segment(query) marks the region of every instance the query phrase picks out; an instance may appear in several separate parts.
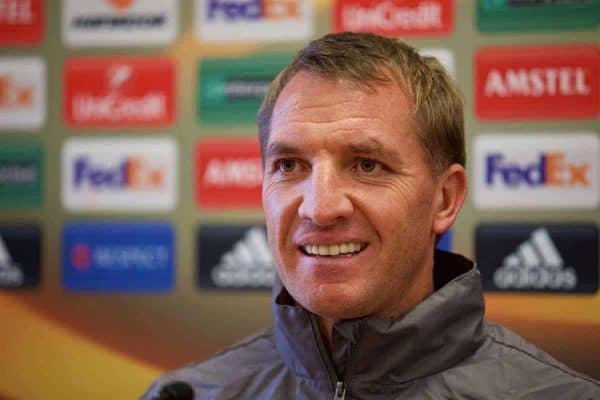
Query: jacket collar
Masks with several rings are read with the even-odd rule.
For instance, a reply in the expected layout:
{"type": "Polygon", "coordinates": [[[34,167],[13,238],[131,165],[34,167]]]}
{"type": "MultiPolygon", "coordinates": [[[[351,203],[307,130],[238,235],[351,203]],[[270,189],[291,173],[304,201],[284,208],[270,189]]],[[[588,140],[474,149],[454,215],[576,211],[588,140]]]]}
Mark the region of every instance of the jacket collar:
{"type": "MultiPolygon", "coordinates": [[[[400,383],[427,376],[447,369],[457,364],[477,350],[483,341],[483,321],[484,305],[479,271],[474,266],[472,262],[462,256],[437,250],[434,259],[434,282],[437,291],[402,317],[394,320],[381,320],[366,318],[336,322],[333,327],[332,360],[339,377],[344,376],[348,357],[352,353],[353,362],[347,375],[356,388],[364,385],[400,383]]],[[[317,380],[332,380],[318,346],[318,341],[313,332],[310,312],[295,304],[283,286],[278,281],[274,288],[273,309],[277,349],[288,368],[301,377],[317,380]]]]}

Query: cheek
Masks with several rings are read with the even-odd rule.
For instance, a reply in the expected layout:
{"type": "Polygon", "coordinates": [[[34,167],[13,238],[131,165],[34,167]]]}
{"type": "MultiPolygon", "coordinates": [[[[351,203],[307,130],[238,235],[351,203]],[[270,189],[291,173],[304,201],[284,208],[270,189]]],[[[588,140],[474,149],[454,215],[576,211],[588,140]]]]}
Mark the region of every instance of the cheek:
{"type": "Polygon", "coordinates": [[[270,247],[277,258],[284,255],[279,253],[285,246],[289,240],[289,236],[293,231],[294,219],[297,214],[297,203],[294,199],[293,193],[283,190],[283,188],[272,188],[263,191],[262,197],[263,206],[267,227],[270,247]]]}

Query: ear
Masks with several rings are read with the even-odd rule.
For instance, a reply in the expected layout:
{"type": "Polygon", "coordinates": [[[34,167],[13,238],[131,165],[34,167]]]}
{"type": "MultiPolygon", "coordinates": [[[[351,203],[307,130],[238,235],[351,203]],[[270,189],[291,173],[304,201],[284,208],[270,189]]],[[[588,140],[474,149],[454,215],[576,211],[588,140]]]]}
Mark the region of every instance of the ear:
{"type": "Polygon", "coordinates": [[[440,235],[447,231],[453,224],[465,200],[467,192],[467,180],[465,168],[458,164],[452,164],[443,174],[438,177],[437,181],[435,199],[435,208],[434,210],[432,230],[434,234],[440,235]]]}

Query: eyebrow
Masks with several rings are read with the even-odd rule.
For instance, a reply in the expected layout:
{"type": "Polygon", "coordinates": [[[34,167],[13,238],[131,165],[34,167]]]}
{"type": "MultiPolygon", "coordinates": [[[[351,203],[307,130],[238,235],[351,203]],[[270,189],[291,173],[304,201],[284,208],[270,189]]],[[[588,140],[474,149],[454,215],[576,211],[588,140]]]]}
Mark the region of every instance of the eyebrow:
{"type": "MultiPolygon", "coordinates": [[[[400,155],[395,151],[386,148],[381,142],[374,138],[369,138],[365,140],[356,141],[345,144],[346,148],[353,154],[372,156],[383,157],[398,161],[401,160],[400,155]]],[[[276,141],[268,145],[265,155],[265,159],[269,159],[283,154],[287,155],[300,156],[304,155],[306,152],[298,147],[288,143],[276,141]]]]}
{"type": "Polygon", "coordinates": [[[287,143],[276,141],[268,145],[265,155],[265,159],[269,159],[276,156],[283,154],[294,155],[301,155],[305,152],[297,147],[287,143]]]}
{"type": "Polygon", "coordinates": [[[366,140],[348,143],[347,146],[352,153],[364,155],[371,155],[381,157],[388,158],[399,161],[401,158],[399,154],[395,151],[389,149],[384,146],[381,142],[374,138],[370,138],[366,140]]]}

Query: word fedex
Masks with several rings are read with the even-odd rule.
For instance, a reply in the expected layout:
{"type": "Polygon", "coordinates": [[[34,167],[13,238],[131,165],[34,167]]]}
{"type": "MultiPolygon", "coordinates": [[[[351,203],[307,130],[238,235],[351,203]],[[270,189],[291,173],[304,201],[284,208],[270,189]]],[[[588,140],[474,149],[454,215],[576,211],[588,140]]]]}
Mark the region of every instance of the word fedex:
{"type": "Polygon", "coordinates": [[[200,40],[211,42],[248,40],[269,41],[304,40],[309,39],[312,35],[312,1],[296,0],[196,0],[196,31],[200,40]]]}
{"type": "Polygon", "coordinates": [[[40,128],[46,120],[46,66],[44,61],[37,57],[5,57],[0,60],[0,129],[33,130],[40,128]]]}
{"type": "Polygon", "coordinates": [[[169,138],[132,139],[112,138],[78,138],[69,140],[63,149],[62,193],[63,203],[67,209],[75,211],[86,210],[163,211],[172,209],[176,202],[176,169],[177,151],[175,143],[169,138]]]}
{"type": "Polygon", "coordinates": [[[513,208],[517,207],[534,208],[595,208],[599,202],[599,175],[600,146],[598,138],[594,133],[575,133],[571,134],[535,135],[487,135],[479,136],[475,142],[474,168],[475,176],[475,204],[482,208],[513,208]]]}

